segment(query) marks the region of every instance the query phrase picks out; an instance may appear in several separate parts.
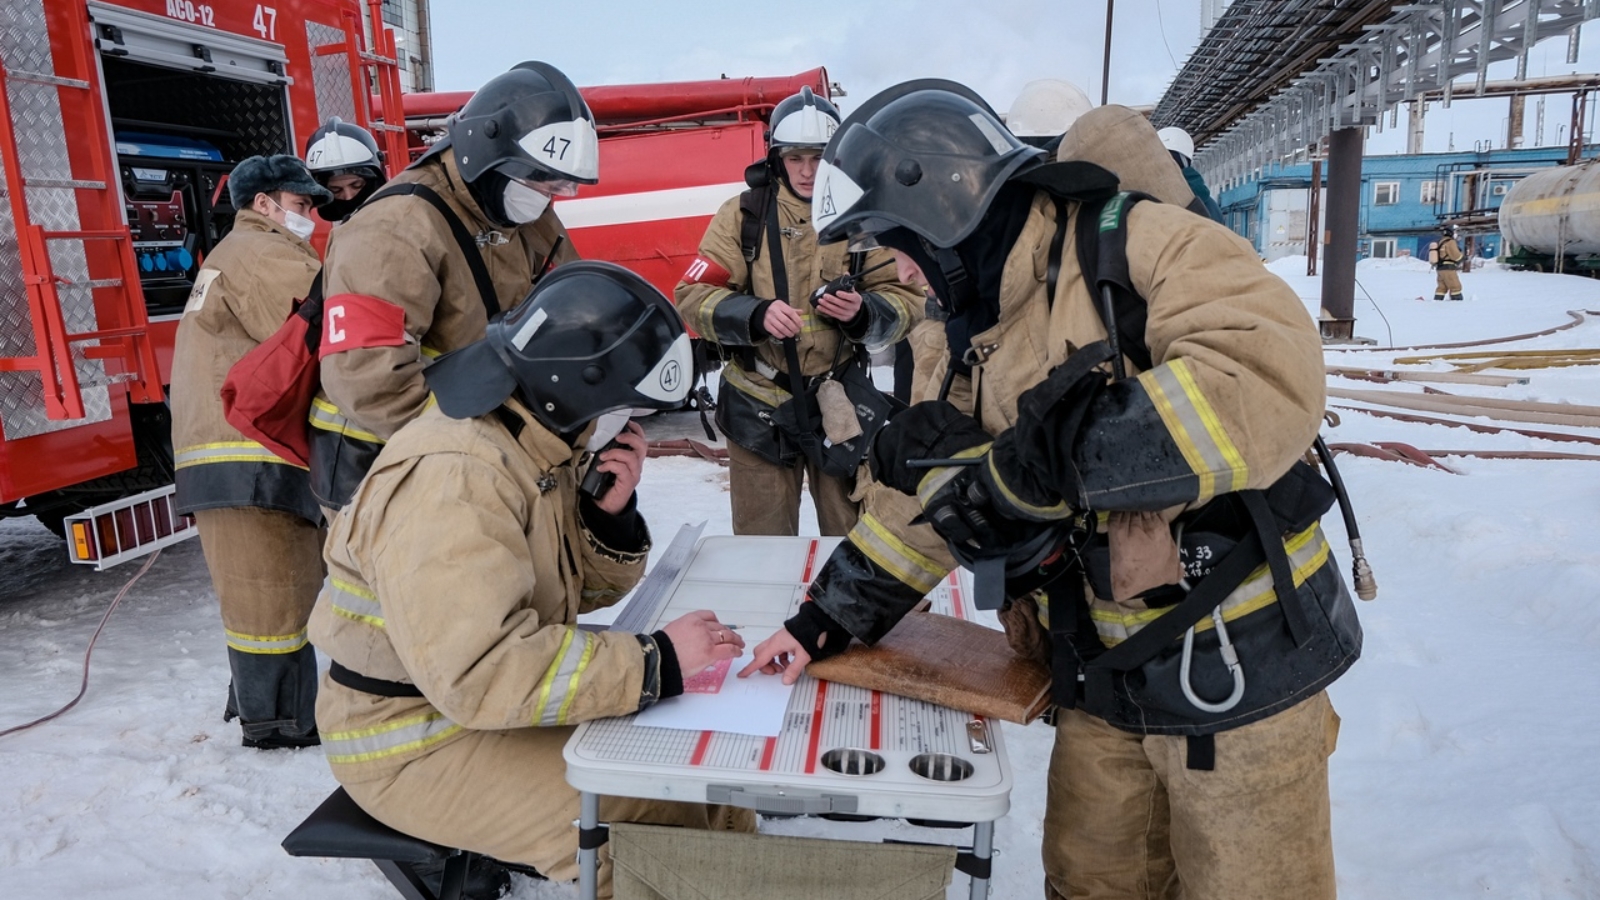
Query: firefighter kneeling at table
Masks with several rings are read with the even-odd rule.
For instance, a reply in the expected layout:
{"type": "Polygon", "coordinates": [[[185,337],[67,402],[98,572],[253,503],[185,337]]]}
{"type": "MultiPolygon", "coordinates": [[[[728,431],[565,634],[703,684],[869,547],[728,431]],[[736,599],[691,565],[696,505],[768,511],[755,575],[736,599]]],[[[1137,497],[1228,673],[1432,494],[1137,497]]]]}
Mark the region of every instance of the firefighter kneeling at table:
{"type": "Polygon", "coordinates": [[[317,677],[314,653],[306,639],[306,622],[323,576],[319,523],[323,517],[311,492],[308,472],[245,437],[226,421],[219,392],[230,367],[284,324],[297,300],[306,296],[321,267],[316,251],[307,241],[315,226],[308,214],[331,196],[294,156],[246,158],[229,175],[230,198],[238,211],[232,231],[211,253],[199,273],[176,332],[171,393],[177,512],[194,515],[225,628],[232,680],[224,719],[240,718],[245,746],[263,749],[316,745],[314,711],[317,677]]]}
{"type": "Polygon", "coordinates": [[[991,596],[1015,648],[1052,666],[1056,738],[1048,773],[1042,844],[1047,898],[1334,898],[1327,764],[1339,722],[1324,691],[1358,656],[1362,632],[1318,521],[1334,491],[1299,459],[1315,439],[1325,401],[1318,331],[1291,289],[1261,266],[1250,247],[1223,227],[1177,206],[1119,192],[1119,177],[1074,153],[1092,146],[1115,147],[1114,165],[1128,180],[1151,155],[1157,179],[1178,179],[1148,121],[1123,107],[1102,107],[1074,122],[1053,165],[1008,134],[977,94],[951,81],[903,84],[867,101],[844,122],[824,153],[814,199],[819,241],[891,248],[903,279],[929,286],[970,341],[949,351],[972,362],[971,403],[923,402],[890,420],[869,455],[875,480],[915,497],[900,519],[877,518],[838,547],[808,589],[797,615],[755,649],[751,667],[793,679],[809,660],[883,637],[958,560],[974,570],[977,606],[991,596]],[[935,553],[926,548],[929,528],[944,539],[935,553]]]}
{"type": "MultiPolygon", "coordinates": [[[[394,434],[351,500],[332,522],[326,552],[330,575],[311,618],[312,641],[332,660],[317,707],[324,748],[335,776],[362,807],[380,821],[412,836],[529,866],[553,880],[577,878],[579,793],[565,781],[562,751],[577,722],[632,713],[682,692],[684,679],[740,654],[744,641],[708,612],[689,613],[650,635],[579,630],[577,615],[614,604],[641,578],[650,547],[650,533],[635,503],[647,443],[630,412],[678,408],[691,390],[691,343],[672,304],[639,276],[606,262],[573,262],[544,277],[523,303],[490,323],[486,337],[438,360],[424,372],[432,397],[421,415],[394,434]],[[616,438],[616,446],[599,453],[600,486],[582,489],[591,453],[616,438]]],[[[753,832],[755,819],[749,811],[707,805],[605,797],[601,819],[753,832]]],[[[609,897],[610,865],[602,851],[601,889],[609,897]]]]}

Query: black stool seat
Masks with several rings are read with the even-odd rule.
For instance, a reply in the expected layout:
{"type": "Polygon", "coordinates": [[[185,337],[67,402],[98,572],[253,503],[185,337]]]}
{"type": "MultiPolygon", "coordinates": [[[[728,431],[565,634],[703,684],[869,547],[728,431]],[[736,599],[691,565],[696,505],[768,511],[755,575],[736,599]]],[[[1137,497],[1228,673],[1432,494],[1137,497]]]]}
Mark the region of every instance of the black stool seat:
{"type": "Polygon", "coordinates": [[[378,822],[358,806],[341,786],[283,840],[282,846],[291,856],[375,859],[412,863],[430,863],[443,861],[460,851],[406,835],[378,822]]]}
{"type": "Polygon", "coordinates": [[[382,824],[361,809],[341,786],[284,839],[282,846],[290,855],[298,857],[352,858],[371,860],[406,900],[459,900],[463,893],[472,854],[409,836],[382,824]],[[442,873],[435,875],[437,886],[431,885],[417,872],[416,865],[443,865],[442,873]]]}

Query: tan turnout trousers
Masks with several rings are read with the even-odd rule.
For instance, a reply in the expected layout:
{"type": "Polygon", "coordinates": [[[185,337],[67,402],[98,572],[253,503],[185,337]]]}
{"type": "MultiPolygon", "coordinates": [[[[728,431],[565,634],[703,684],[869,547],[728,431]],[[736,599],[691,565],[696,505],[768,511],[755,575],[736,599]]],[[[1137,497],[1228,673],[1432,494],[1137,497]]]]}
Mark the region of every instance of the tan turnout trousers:
{"type": "Polygon", "coordinates": [[[1336,896],[1326,761],[1336,742],[1339,722],[1325,691],[1276,715],[1215,736],[1215,768],[1209,771],[1187,769],[1185,736],[1141,736],[1113,728],[1100,719],[1072,709],[1058,714],[1056,741],[1050,764],[1044,833],[1055,837],[1043,845],[1047,900],[1332,900],[1336,896]]]}
{"type": "Polygon", "coordinates": [[[855,525],[859,512],[859,505],[851,499],[853,481],[823,475],[806,460],[788,468],[771,463],[728,439],[730,486],[734,535],[798,536],[802,481],[807,481],[816,511],[820,534],[824,536],[844,536],[855,525]]]}

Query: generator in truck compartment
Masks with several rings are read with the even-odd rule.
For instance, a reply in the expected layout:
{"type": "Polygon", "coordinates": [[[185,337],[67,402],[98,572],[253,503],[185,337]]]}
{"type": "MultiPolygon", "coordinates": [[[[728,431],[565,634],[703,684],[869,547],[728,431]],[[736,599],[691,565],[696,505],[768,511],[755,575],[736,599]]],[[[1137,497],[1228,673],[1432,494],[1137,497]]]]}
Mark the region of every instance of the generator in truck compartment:
{"type": "MultiPolygon", "coordinates": [[[[383,28],[366,44],[367,21],[381,21],[379,0],[282,0],[215,4],[168,0],[6,0],[0,34],[0,515],[32,515],[59,531],[64,517],[92,507],[152,502],[141,492],[170,485],[174,469],[165,396],[177,323],[200,264],[233,223],[224,183],[232,166],[248,156],[299,152],[301,139],[332,115],[373,128],[387,141],[397,165],[405,158],[393,37],[383,28]]],[[[136,527],[99,555],[103,558],[152,546],[136,527]]]]}

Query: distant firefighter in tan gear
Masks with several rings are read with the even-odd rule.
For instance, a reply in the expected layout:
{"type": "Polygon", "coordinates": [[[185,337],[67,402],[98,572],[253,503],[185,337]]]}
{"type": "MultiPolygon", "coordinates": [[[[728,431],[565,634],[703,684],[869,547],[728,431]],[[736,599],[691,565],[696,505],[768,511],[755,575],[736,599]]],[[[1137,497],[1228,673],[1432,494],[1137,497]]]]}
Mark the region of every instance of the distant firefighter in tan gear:
{"type": "Polygon", "coordinates": [[[232,677],[225,718],[240,718],[245,746],[266,749],[317,744],[314,711],[317,677],[314,653],[306,639],[306,622],[323,576],[319,525],[322,517],[311,492],[308,472],[247,438],[225,420],[220,390],[230,367],[282,326],[297,300],[306,297],[322,265],[308,239],[315,227],[308,214],[331,196],[294,156],[280,155],[245,159],[231,173],[228,187],[238,213],[232,231],[211,253],[199,273],[177,329],[171,393],[178,513],[193,513],[221,611],[232,677]]]}
{"type": "Polygon", "coordinates": [[[1437,272],[1437,277],[1434,300],[1443,301],[1448,292],[1449,300],[1460,301],[1464,299],[1458,271],[1464,256],[1456,237],[1456,229],[1452,227],[1434,247],[1430,249],[1430,260],[1434,265],[1437,272]]]}
{"type": "MultiPolygon", "coordinates": [[[[431,397],[420,415],[393,434],[347,506],[333,519],[326,551],[330,576],[312,616],[311,639],[331,660],[316,712],[329,764],[355,801],[380,822],[419,838],[527,866],[557,881],[577,878],[579,794],[565,779],[562,749],[578,722],[629,714],[683,692],[684,679],[739,655],[744,641],[708,611],[688,613],[649,635],[579,629],[578,615],[617,603],[641,579],[651,539],[635,497],[647,448],[643,432],[628,420],[633,412],[677,408],[690,391],[691,343],[672,304],[640,277],[608,262],[573,262],[546,276],[523,303],[488,323],[486,337],[440,359],[424,372],[431,397]],[[585,470],[595,456],[601,478],[586,488],[585,470]]],[[[696,803],[606,797],[601,818],[709,829],[754,830],[750,812],[696,803]]],[[[610,896],[609,857],[602,851],[601,894],[610,896]]]]}
{"type": "Polygon", "coordinates": [[[802,480],[809,485],[821,535],[843,535],[857,522],[856,479],[826,474],[801,451],[800,436],[784,428],[777,409],[792,397],[816,390],[828,379],[844,380],[847,368],[864,366],[867,351],[897,344],[922,317],[924,298],[894,278],[886,250],[853,255],[842,246],[819,248],[812,225],[811,193],[819,159],[840,118],[832,103],[806,89],[778,103],[772,113],[767,156],[747,171],[747,181],[758,186],[725,202],[716,214],[675,293],[681,314],[700,337],[719,346],[729,360],[724,368],[715,417],[728,448],[733,533],[740,535],[798,535],[802,480]],[[812,301],[814,292],[852,271],[864,276],[856,289],[829,289],[812,301]],[[792,372],[784,344],[792,339],[800,373],[792,372]]]}

